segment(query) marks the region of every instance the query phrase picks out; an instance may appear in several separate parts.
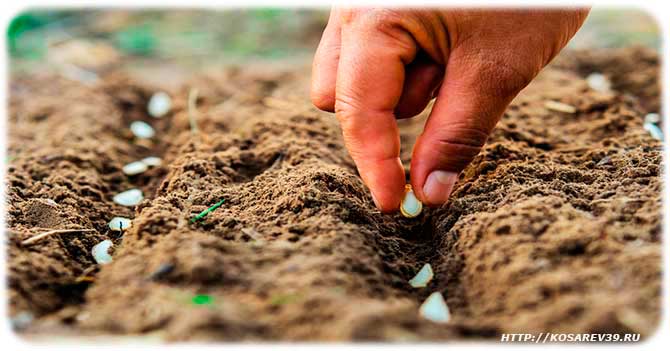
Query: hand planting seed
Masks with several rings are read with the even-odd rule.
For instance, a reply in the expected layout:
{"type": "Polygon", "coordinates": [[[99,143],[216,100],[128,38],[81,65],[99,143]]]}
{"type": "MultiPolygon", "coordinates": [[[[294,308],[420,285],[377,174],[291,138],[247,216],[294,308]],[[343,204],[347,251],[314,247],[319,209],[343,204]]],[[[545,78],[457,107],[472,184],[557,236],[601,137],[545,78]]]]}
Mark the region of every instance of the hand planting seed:
{"type": "Polygon", "coordinates": [[[92,249],[92,255],[98,264],[107,264],[112,262],[112,258],[108,251],[113,245],[112,241],[107,239],[95,245],[92,249]]]}
{"type": "Polygon", "coordinates": [[[432,279],[434,275],[431,265],[427,262],[416,275],[409,282],[411,286],[415,288],[426,287],[427,285],[432,279]]]}
{"type": "Polygon", "coordinates": [[[416,197],[412,189],[411,185],[407,184],[405,187],[405,194],[401,203],[400,210],[403,216],[409,218],[413,218],[417,216],[421,213],[423,205],[416,197]]]}
{"type": "Polygon", "coordinates": [[[133,121],[130,125],[131,132],[138,138],[143,139],[147,139],[151,138],[155,135],[155,131],[152,126],[145,122],[141,121],[133,121]]]}
{"type": "Polygon", "coordinates": [[[447,305],[441,293],[439,292],[434,292],[427,298],[421,306],[419,312],[422,317],[433,322],[438,323],[447,323],[450,318],[450,313],[447,305]]]}
{"type": "Polygon", "coordinates": [[[143,199],[143,194],[141,190],[137,189],[131,189],[118,194],[113,197],[113,201],[118,204],[124,206],[135,206],[140,203],[143,199]]]}
{"type": "Polygon", "coordinates": [[[109,223],[109,228],[114,231],[123,231],[131,227],[133,222],[129,219],[124,217],[114,217],[109,223]]]}
{"type": "Polygon", "coordinates": [[[160,118],[166,115],[170,111],[171,107],[171,98],[167,93],[163,92],[157,92],[151,97],[148,103],[147,110],[150,115],[155,118],[160,118]]]}
{"type": "Polygon", "coordinates": [[[555,111],[560,112],[574,114],[578,110],[574,106],[560,102],[551,100],[545,102],[545,108],[555,111]]]}
{"type": "Polygon", "coordinates": [[[131,176],[135,175],[140,174],[148,170],[148,167],[144,162],[140,161],[136,161],[130,163],[123,166],[122,171],[127,175],[131,176]]]}

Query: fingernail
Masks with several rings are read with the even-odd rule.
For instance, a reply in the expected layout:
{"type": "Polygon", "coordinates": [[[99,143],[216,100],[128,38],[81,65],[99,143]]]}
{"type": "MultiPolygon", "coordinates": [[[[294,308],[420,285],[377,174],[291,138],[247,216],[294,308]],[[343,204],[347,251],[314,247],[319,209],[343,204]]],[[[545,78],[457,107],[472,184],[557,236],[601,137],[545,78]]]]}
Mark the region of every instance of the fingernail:
{"type": "Polygon", "coordinates": [[[430,173],[427,178],[423,188],[423,192],[429,205],[438,205],[446,203],[457,179],[457,173],[452,172],[437,170],[430,173]]]}

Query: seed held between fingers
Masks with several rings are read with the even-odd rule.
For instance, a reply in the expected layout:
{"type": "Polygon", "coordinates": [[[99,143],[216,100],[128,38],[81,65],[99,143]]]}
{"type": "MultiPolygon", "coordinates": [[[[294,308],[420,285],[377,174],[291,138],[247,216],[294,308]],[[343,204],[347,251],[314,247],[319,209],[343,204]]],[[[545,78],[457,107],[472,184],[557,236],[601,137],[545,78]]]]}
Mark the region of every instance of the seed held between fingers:
{"type": "Polygon", "coordinates": [[[421,213],[423,206],[421,202],[417,199],[412,189],[411,185],[406,184],[405,189],[405,193],[401,203],[400,210],[401,214],[408,218],[412,218],[416,217],[421,213]]]}

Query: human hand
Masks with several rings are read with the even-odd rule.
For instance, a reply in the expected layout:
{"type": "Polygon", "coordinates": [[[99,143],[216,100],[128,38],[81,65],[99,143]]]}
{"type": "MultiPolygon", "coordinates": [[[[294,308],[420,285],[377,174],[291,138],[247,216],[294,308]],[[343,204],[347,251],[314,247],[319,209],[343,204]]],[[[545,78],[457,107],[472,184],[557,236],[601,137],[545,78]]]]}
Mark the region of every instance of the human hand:
{"type": "Polygon", "coordinates": [[[378,208],[385,212],[396,211],[404,194],[405,174],[399,157],[400,141],[395,119],[412,117],[423,111],[432,98],[436,100],[424,129],[414,147],[410,170],[411,183],[417,197],[425,204],[434,206],[446,203],[459,173],[478,153],[509,103],[567,43],[580,27],[588,13],[588,9],[503,9],[452,9],[442,10],[420,9],[333,9],[314,58],[311,92],[312,101],[318,108],[335,113],[341,125],[345,143],[378,208]]]}

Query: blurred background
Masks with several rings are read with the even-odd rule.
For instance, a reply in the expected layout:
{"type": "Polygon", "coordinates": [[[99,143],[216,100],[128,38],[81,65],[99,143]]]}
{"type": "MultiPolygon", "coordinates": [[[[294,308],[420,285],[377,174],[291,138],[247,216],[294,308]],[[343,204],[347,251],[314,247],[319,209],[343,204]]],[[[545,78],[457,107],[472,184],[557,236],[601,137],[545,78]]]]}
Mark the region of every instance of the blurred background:
{"type": "MultiPolygon", "coordinates": [[[[309,60],[319,40],[320,34],[327,21],[328,10],[284,9],[254,9],[216,10],[157,10],[143,11],[105,10],[30,10],[17,15],[7,28],[7,35],[11,72],[16,72],[54,67],[83,75],[116,67],[154,67],[161,63],[186,70],[197,68],[204,64],[246,62],[250,60],[309,60]]],[[[630,9],[601,9],[595,8],[582,29],[570,44],[572,48],[617,47],[635,45],[647,46],[660,50],[659,30],[653,17],[641,11],[630,9]]]]}

